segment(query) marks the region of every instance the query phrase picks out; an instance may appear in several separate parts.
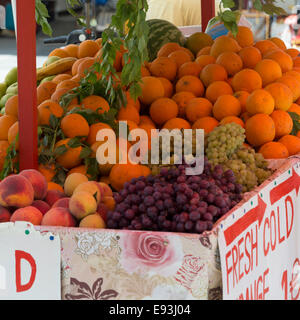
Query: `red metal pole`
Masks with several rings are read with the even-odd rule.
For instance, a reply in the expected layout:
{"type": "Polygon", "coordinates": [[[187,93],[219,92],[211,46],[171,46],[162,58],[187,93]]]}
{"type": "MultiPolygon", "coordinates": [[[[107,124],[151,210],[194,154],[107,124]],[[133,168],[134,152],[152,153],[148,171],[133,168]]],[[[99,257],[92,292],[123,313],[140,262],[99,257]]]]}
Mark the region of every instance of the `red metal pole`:
{"type": "Polygon", "coordinates": [[[36,169],[38,165],[38,149],[37,144],[38,140],[37,131],[37,108],[36,85],[36,33],[35,10],[35,0],[17,0],[17,50],[18,72],[18,95],[19,117],[19,146],[20,170],[29,169],[36,169]]]}
{"type": "Polygon", "coordinates": [[[202,20],[201,25],[202,23],[202,31],[205,32],[209,20],[215,16],[215,0],[201,0],[201,10],[202,20]]]}

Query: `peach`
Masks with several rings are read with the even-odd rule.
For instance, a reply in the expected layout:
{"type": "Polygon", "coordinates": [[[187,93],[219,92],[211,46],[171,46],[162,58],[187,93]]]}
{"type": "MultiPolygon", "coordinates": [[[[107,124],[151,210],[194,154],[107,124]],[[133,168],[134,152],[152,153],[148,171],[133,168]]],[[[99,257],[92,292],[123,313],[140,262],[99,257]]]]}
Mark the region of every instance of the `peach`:
{"type": "Polygon", "coordinates": [[[7,222],[9,222],[11,217],[11,213],[5,208],[1,206],[0,207],[0,223],[7,222]]]}
{"type": "Polygon", "coordinates": [[[80,173],[73,173],[68,176],[67,177],[64,184],[64,191],[67,196],[72,196],[73,193],[77,186],[81,184],[81,183],[88,182],[88,178],[84,175],[80,173]]]}
{"type": "Polygon", "coordinates": [[[83,192],[81,191],[87,192],[94,196],[94,197],[96,200],[97,204],[99,204],[101,200],[101,194],[100,189],[97,182],[95,181],[90,181],[83,183],[76,187],[76,188],[73,193],[73,195],[78,192],[83,192]]]}
{"type": "Polygon", "coordinates": [[[34,190],[32,185],[27,178],[20,175],[13,175],[7,177],[0,182],[0,205],[7,207],[11,206],[19,208],[23,207],[30,206],[34,200],[34,190]]]}
{"type": "Polygon", "coordinates": [[[41,220],[41,225],[50,226],[56,226],[71,227],[75,227],[77,223],[75,219],[67,208],[57,207],[53,208],[51,208],[43,217],[42,222],[41,220]]]}
{"type": "Polygon", "coordinates": [[[106,226],[105,222],[99,214],[95,213],[96,214],[92,214],[85,217],[80,221],[79,227],[84,228],[105,228],[106,226]]]}
{"type": "Polygon", "coordinates": [[[84,191],[81,191],[74,193],[70,199],[69,205],[69,209],[72,215],[79,220],[90,214],[95,213],[97,209],[97,203],[95,198],[91,193],[84,191]]]}
{"type": "Polygon", "coordinates": [[[70,198],[68,197],[64,197],[66,198],[62,198],[58,200],[53,204],[52,208],[59,207],[67,208],[68,210],[69,206],[69,204],[70,198]]]}
{"type": "Polygon", "coordinates": [[[113,193],[111,189],[108,184],[107,184],[103,182],[98,182],[99,187],[100,189],[101,195],[102,197],[111,196],[112,198],[113,194],[113,193]]]}
{"type": "Polygon", "coordinates": [[[99,203],[98,207],[97,208],[96,213],[98,213],[103,219],[105,222],[107,219],[107,214],[109,210],[103,203],[99,203]]]}
{"type": "Polygon", "coordinates": [[[48,190],[46,196],[44,200],[52,207],[55,202],[60,199],[65,197],[65,194],[58,190],[48,190]]]}
{"type": "Polygon", "coordinates": [[[44,199],[47,193],[48,186],[47,185],[47,181],[45,177],[38,171],[33,169],[27,169],[29,170],[25,170],[21,171],[19,175],[23,176],[29,180],[33,187],[34,191],[34,199],[39,200],[40,200],[44,199]]]}
{"type": "Polygon", "coordinates": [[[115,208],[115,201],[113,197],[109,196],[105,197],[103,197],[101,203],[102,203],[106,206],[109,211],[113,211],[115,208]]]}
{"type": "Polygon", "coordinates": [[[40,200],[35,200],[34,202],[33,200],[32,206],[38,209],[43,215],[48,211],[49,211],[51,207],[50,206],[49,204],[44,201],[40,200]]]}
{"type": "Polygon", "coordinates": [[[43,217],[43,215],[40,210],[32,206],[28,206],[26,207],[17,209],[12,215],[10,220],[11,222],[20,221],[26,221],[31,223],[34,225],[40,225],[43,217]]]}

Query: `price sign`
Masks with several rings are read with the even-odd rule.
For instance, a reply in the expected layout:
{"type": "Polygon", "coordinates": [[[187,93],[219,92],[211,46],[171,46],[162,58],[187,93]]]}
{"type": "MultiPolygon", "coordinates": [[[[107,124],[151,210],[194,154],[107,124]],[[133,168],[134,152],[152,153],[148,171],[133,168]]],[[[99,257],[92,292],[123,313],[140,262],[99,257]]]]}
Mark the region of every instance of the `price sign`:
{"type": "Polygon", "coordinates": [[[300,165],[298,163],[271,182],[257,194],[242,206],[221,222],[219,226],[219,244],[222,269],[223,299],[258,300],[272,299],[281,300],[285,299],[292,300],[300,299],[300,254],[299,250],[300,222],[300,165]]]}
{"type": "Polygon", "coordinates": [[[60,300],[61,296],[60,259],[61,248],[59,236],[48,233],[42,234],[34,229],[32,224],[25,222],[20,222],[12,223],[0,223],[0,300],[60,300]]]}

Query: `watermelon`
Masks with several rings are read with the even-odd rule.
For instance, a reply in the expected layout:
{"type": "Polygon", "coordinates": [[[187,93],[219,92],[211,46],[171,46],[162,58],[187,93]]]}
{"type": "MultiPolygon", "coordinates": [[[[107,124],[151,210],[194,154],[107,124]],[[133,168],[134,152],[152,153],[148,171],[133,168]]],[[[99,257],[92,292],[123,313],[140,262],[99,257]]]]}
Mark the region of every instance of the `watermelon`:
{"type": "Polygon", "coordinates": [[[165,20],[159,19],[151,19],[146,21],[149,27],[148,51],[150,61],[153,61],[156,57],[159,50],[164,44],[171,42],[175,42],[182,46],[184,46],[186,39],[180,30],[173,24],[165,20]]]}

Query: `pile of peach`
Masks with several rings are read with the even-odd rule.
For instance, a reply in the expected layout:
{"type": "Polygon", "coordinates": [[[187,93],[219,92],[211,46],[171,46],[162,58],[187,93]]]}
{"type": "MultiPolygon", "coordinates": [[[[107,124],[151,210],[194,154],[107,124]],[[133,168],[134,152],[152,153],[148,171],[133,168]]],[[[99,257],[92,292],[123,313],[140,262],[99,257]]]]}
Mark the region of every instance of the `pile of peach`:
{"type": "Polygon", "coordinates": [[[0,222],[28,221],[35,225],[94,228],[105,228],[106,215],[108,211],[113,210],[115,206],[112,190],[107,184],[100,182],[90,181],[83,175],[79,173],[74,173],[68,176],[65,182],[63,192],[57,189],[48,189],[48,185],[44,176],[38,170],[23,170],[17,175],[11,175],[0,182],[0,222]]]}

